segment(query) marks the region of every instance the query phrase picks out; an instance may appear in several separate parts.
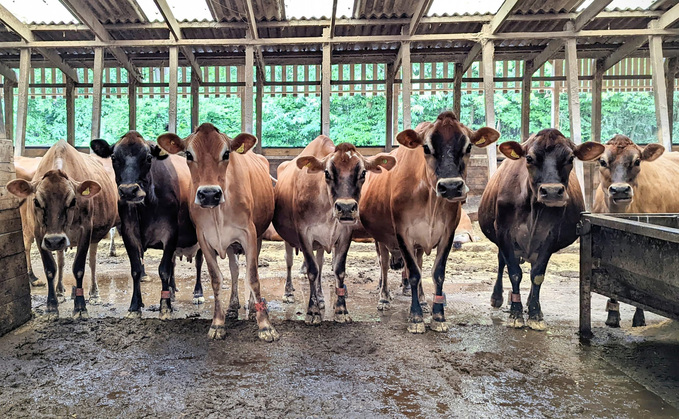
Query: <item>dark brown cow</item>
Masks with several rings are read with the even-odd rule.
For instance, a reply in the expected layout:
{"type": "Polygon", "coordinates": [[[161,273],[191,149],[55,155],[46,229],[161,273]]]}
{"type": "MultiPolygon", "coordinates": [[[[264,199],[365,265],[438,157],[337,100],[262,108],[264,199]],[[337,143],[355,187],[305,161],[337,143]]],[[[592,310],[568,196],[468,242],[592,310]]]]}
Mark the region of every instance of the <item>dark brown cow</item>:
{"type": "Polygon", "coordinates": [[[483,194],[478,212],[479,224],[484,234],[498,246],[498,275],[490,303],[496,308],[502,305],[502,275],[506,265],[512,286],[509,326],[519,328],[525,325],[519,287],[522,277],[520,262],[524,260],[531,263],[531,290],[528,300],[528,327],[535,330],[544,330],[545,326],[539,300],[541,286],[549,259],[553,253],[576,241],[576,225],[585,206],[580,187],[573,166],[573,161],[576,157],[584,161],[594,160],[605,150],[601,144],[589,142],[577,146],[555,129],[545,129],[532,136],[523,145],[513,141],[502,143],[498,148],[507,157],[489,181],[483,194]]]}
{"type": "MultiPolygon", "coordinates": [[[[390,298],[387,286],[388,250],[401,253],[405,263],[411,289],[416,290],[420,289],[422,253],[431,253],[433,248],[438,248],[433,273],[436,290],[433,303],[433,316],[430,328],[436,331],[446,331],[443,288],[446,262],[454,240],[454,233],[461,216],[461,203],[466,199],[467,187],[465,183],[466,171],[472,146],[485,147],[497,140],[500,135],[496,130],[486,127],[474,131],[461,124],[453,112],[442,112],[434,123],[423,122],[415,130],[409,129],[398,134],[397,141],[402,145],[393,154],[398,160],[396,167],[386,174],[369,177],[364,188],[360,209],[362,224],[380,246],[382,289],[380,295],[380,304],[388,303],[390,298]]],[[[413,291],[408,330],[412,333],[424,333],[423,313],[418,292],[413,291]]]]}
{"type": "Polygon", "coordinates": [[[219,299],[219,294],[223,277],[217,262],[217,256],[225,257],[235,243],[245,252],[249,293],[255,300],[254,307],[250,306],[250,312],[255,311],[259,329],[258,337],[266,341],[278,340],[279,334],[269,322],[266,301],[261,297],[258,272],[259,240],[272,220],[274,208],[273,187],[269,173],[268,162],[263,156],[248,152],[257,142],[257,138],[244,132],[232,139],[221,133],[212,124],[204,123],[185,139],[169,133],[159,136],[158,143],[172,155],[184,150],[191,174],[193,202],[190,206],[190,214],[197,230],[198,241],[204,254],[212,281],[215,303],[214,317],[208,336],[215,339],[225,337],[225,314],[219,299]]]}
{"type": "Polygon", "coordinates": [[[10,192],[22,198],[32,198],[27,201],[27,214],[34,217],[34,234],[40,248],[40,252],[48,282],[47,313],[51,316],[58,316],[58,304],[55,293],[54,280],[56,269],[52,251],[61,251],[71,246],[77,246],[73,268],[76,284],[74,307],[74,317],[86,317],[87,313],[83,290],[84,269],[88,248],[90,253],[89,260],[92,278],[90,293],[91,300],[99,299],[95,273],[97,244],[112,228],[117,218],[115,185],[107,174],[102,165],[89,156],[80,153],[65,141],[61,140],[51,147],[40,162],[32,181],[18,179],[9,183],[7,187],[10,192]]]}
{"type": "MultiPolygon", "coordinates": [[[[606,143],[604,153],[599,157],[601,181],[596,192],[593,213],[679,213],[679,189],[676,185],[679,181],[679,152],[664,153],[664,147],[659,144],[650,144],[642,148],[626,136],[617,135],[606,143]]],[[[610,299],[607,305],[608,315],[606,323],[609,327],[620,327],[619,303],[614,299],[610,299]]],[[[633,320],[633,326],[645,326],[645,317],[642,309],[637,308],[633,320]]]]}
{"type": "MultiPolygon", "coordinates": [[[[273,224],[276,230],[288,244],[301,250],[305,259],[310,287],[310,295],[306,319],[306,324],[319,325],[322,317],[320,311],[324,305],[320,276],[322,265],[323,253],[334,251],[333,270],[335,274],[337,299],[335,303],[334,320],[341,323],[352,321],[346,307],[346,287],[344,283],[346,258],[351,242],[352,232],[358,227],[361,190],[367,172],[381,173],[382,169],[390,170],[397,161],[391,156],[381,154],[365,159],[352,144],[342,143],[335,146],[331,139],[325,136],[318,136],[288,165],[280,169],[275,190],[276,208],[273,224]]],[[[292,292],[286,283],[286,295],[288,299],[292,292]]]]}

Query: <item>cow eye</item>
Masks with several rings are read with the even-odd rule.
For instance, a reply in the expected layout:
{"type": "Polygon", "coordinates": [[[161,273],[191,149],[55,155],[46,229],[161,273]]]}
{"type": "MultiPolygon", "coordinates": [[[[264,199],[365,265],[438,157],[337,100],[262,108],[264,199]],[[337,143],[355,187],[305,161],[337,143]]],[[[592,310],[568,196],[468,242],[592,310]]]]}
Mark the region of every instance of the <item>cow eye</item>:
{"type": "Polygon", "coordinates": [[[227,151],[225,151],[222,157],[223,160],[228,160],[230,155],[230,153],[227,149],[227,151]]]}
{"type": "Polygon", "coordinates": [[[187,151],[185,152],[186,160],[189,161],[193,161],[194,159],[194,158],[191,152],[187,151]]]}
{"type": "Polygon", "coordinates": [[[472,148],[472,144],[469,144],[467,148],[465,153],[468,154],[470,153],[472,148]]]}
{"type": "Polygon", "coordinates": [[[642,160],[639,159],[635,160],[634,165],[638,167],[639,166],[640,166],[641,161],[642,160]]]}
{"type": "Polygon", "coordinates": [[[425,154],[431,154],[431,151],[428,145],[423,145],[423,149],[425,154]]]}
{"type": "Polygon", "coordinates": [[[600,166],[605,168],[606,166],[607,168],[607,163],[604,159],[600,159],[599,162],[600,166]]]}
{"type": "Polygon", "coordinates": [[[526,155],[526,161],[528,164],[532,164],[534,163],[534,159],[529,155],[526,155]]]}
{"type": "Polygon", "coordinates": [[[37,201],[37,197],[36,199],[35,197],[33,201],[36,208],[42,208],[38,200],[37,201]]]}
{"type": "Polygon", "coordinates": [[[570,156],[568,162],[568,164],[572,164],[574,160],[574,157],[576,156],[570,156]]]}
{"type": "Polygon", "coordinates": [[[360,175],[360,179],[362,180],[365,179],[366,175],[366,170],[363,170],[360,175]]]}
{"type": "Polygon", "coordinates": [[[331,180],[331,176],[329,171],[326,169],[324,172],[326,180],[331,180]]]}

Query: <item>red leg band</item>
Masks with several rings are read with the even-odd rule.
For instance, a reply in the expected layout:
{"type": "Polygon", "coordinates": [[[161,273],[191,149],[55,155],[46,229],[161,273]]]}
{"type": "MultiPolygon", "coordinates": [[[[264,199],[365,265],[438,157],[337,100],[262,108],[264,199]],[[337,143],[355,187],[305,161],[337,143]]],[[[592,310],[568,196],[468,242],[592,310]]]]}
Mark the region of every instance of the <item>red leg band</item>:
{"type": "Polygon", "coordinates": [[[263,298],[257,303],[255,303],[255,311],[258,312],[268,312],[266,300],[263,298]]]}
{"type": "Polygon", "coordinates": [[[78,296],[82,296],[84,295],[84,291],[83,288],[76,288],[75,291],[75,295],[78,296]]]}
{"type": "Polygon", "coordinates": [[[514,303],[521,303],[521,296],[522,295],[518,294],[511,293],[511,302],[514,303]]]}
{"type": "Polygon", "coordinates": [[[609,301],[607,303],[606,310],[609,311],[619,311],[619,303],[613,303],[609,301]]]}
{"type": "Polygon", "coordinates": [[[161,299],[170,299],[171,297],[171,292],[169,291],[161,291],[161,299]]]}
{"type": "Polygon", "coordinates": [[[336,288],[336,295],[338,296],[342,296],[342,297],[346,296],[346,287],[341,287],[343,288],[336,288]]]}
{"type": "Polygon", "coordinates": [[[445,295],[439,295],[441,296],[435,295],[434,294],[433,303],[436,304],[446,304],[446,299],[445,295]]]}

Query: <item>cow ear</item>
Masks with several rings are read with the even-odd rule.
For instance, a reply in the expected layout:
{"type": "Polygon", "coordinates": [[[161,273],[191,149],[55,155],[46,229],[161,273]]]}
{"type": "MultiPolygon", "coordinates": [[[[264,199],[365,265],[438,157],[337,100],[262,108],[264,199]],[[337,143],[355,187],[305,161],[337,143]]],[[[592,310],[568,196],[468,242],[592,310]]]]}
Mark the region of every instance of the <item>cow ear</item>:
{"type": "Polygon", "coordinates": [[[392,156],[382,153],[380,153],[370,158],[365,160],[365,169],[377,173],[381,173],[382,169],[389,171],[395,166],[396,162],[396,158],[392,156]]]}
{"type": "Polygon", "coordinates": [[[242,133],[231,140],[231,151],[236,153],[243,154],[247,153],[258,141],[256,137],[250,134],[246,133],[242,133]]]}
{"type": "Polygon", "coordinates": [[[308,169],[308,173],[317,173],[325,169],[325,165],[323,161],[319,160],[313,156],[302,156],[297,159],[296,163],[298,168],[301,169],[305,167],[308,169]]]}
{"type": "Polygon", "coordinates": [[[106,158],[110,157],[113,153],[113,146],[109,145],[108,142],[102,139],[96,139],[91,141],[90,147],[94,153],[98,156],[102,158],[106,158]]]}
{"type": "Polygon", "coordinates": [[[101,190],[100,184],[95,181],[89,180],[77,184],[76,191],[80,197],[87,199],[91,198],[98,194],[101,190]]]}
{"type": "Polygon", "coordinates": [[[574,151],[574,155],[582,161],[590,161],[595,159],[599,157],[605,150],[605,146],[599,143],[591,141],[588,141],[577,146],[574,151]]]}
{"type": "Polygon", "coordinates": [[[173,133],[166,133],[159,136],[156,140],[159,146],[163,148],[166,151],[171,154],[176,154],[180,152],[185,150],[185,146],[184,142],[180,137],[173,133]]]}
{"type": "Polygon", "coordinates": [[[16,179],[9,182],[6,186],[7,190],[14,195],[20,198],[26,198],[35,192],[35,185],[23,179],[16,179]]]}
{"type": "Polygon", "coordinates": [[[487,146],[497,141],[500,137],[500,133],[496,130],[492,128],[488,127],[483,127],[478,130],[473,132],[469,140],[476,146],[482,148],[487,146]]]}
{"type": "Polygon", "coordinates": [[[149,143],[150,150],[153,157],[159,160],[163,160],[170,156],[169,155],[163,148],[162,148],[158,145],[153,143],[149,143]]]}
{"type": "Polygon", "coordinates": [[[399,143],[400,144],[408,148],[413,149],[423,144],[422,138],[416,131],[411,129],[407,129],[399,133],[396,138],[399,143]]]}
{"type": "Polygon", "coordinates": [[[514,160],[518,160],[526,154],[524,149],[520,143],[513,141],[508,141],[499,145],[499,151],[508,158],[514,160]]]}
{"type": "Polygon", "coordinates": [[[653,161],[660,157],[664,153],[665,149],[662,145],[656,143],[652,143],[643,148],[641,155],[641,160],[649,162],[653,161]]]}

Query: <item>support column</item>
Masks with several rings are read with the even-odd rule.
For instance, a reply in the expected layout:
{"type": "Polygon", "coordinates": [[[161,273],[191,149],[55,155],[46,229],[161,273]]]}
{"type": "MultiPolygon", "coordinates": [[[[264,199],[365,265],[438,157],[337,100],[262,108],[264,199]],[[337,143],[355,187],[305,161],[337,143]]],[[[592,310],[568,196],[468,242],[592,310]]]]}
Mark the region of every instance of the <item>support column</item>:
{"type": "Polygon", "coordinates": [[[530,105],[532,85],[533,64],[531,60],[524,61],[524,66],[522,86],[521,120],[521,140],[526,141],[530,134],[530,105]]]}
{"type": "MultiPolygon", "coordinates": [[[[494,51],[494,44],[492,40],[483,39],[482,42],[482,67],[485,109],[485,114],[486,126],[495,128],[494,97],[495,86],[494,79],[495,74],[494,51]]],[[[489,178],[494,174],[497,169],[497,151],[495,145],[486,147],[488,160],[489,178]]]]}
{"type": "Polygon", "coordinates": [[[666,78],[667,102],[668,112],[669,128],[670,138],[673,139],[674,110],[674,100],[675,82],[678,64],[679,64],[679,60],[676,56],[671,58],[668,58],[665,62],[666,71],[665,72],[666,78]]]}
{"type": "MultiPolygon", "coordinates": [[[[461,120],[461,102],[462,90],[463,67],[462,63],[455,63],[454,70],[454,86],[453,90],[454,98],[454,107],[453,109],[459,120],[461,120]]],[[[471,121],[468,122],[471,123],[471,121]]]]}
{"type": "MultiPolygon", "coordinates": [[[[577,145],[582,144],[580,107],[579,94],[578,64],[577,55],[577,42],[575,38],[568,38],[565,43],[566,65],[566,76],[570,124],[571,140],[577,145]]],[[[582,190],[583,196],[585,196],[585,184],[583,167],[583,163],[579,159],[575,159],[575,168],[578,181],[582,190]]],[[[566,26],[566,30],[573,31],[573,26],[570,21],[566,26]]],[[[590,208],[586,201],[586,210],[590,208]]]]}
{"type": "MultiPolygon", "coordinates": [[[[554,129],[559,129],[560,123],[560,104],[561,82],[557,81],[553,81],[552,100],[551,125],[554,129]]],[[[557,66],[557,60],[553,60],[554,76],[562,76],[562,66],[560,65],[557,66]]]]}
{"type": "Polygon", "coordinates": [[[25,148],[26,127],[27,119],[27,107],[28,99],[29,77],[31,69],[31,49],[25,48],[20,50],[20,70],[18,88],[18,103],[16,129],[15,146],[15,155],[19,156],[24,154],[25,148]]]}
{"type": "MultiPolygon", "coordinates": [[[[667,151],[671,150],[671,140],[669,123],[667,91],[666,81],[664,67],[662,45],[662,36],[649,36],[649,43],[650,57],[652,69],[652,80],[656,113],[658,141],[664,146],[667,151]]],[[[655,28],[656,24],[653,20],[649,25],[651,29],[655,28]]]]}
{"type": "Polygon", "coordinates": [[[412,128],[411,101],[412,81],[412,69],[410,51],[410,42],[404,42],[401,47],[402,55],[401,68],[402,66],[402,95],[403,117],[403,128],[404,130],[412,128]]]}
{"type": "Polygon", "coordinates": [[[66,127],[67,125],[66,136],[67,142],[71,145],[75,147],[75,82],[71,79],[69,77],[65,77],[66,79],[65,95],[66,109],[66,127]]]}
{"type": "Polygon", "coordinates": [[[178,98],[178,47],[172,45],[169,49],[169,109],[168,132],[176,133],[177,129],[178,98]]]}
{"type": "Polygon", "coordinates": [[[602,105],[603,76],[604,74],[603,67],[605,61],[600,59],[596,61],[593,81],[592,82],[592,100],[591,123],[591,140],[597,142],[601,142],[601,137],[602,105]]]}
{"type": "Polygon", "coordinates": [[[244,132],[251,133],[253,132],[254,111],[253,107],[254,85],[254,75],[253,71],[254,65],[254,46],[246,46],[245,57],[244,78],[245,86],[242,99],[244,106],[244,112],[242,116],[243,120],[243,128],[244,132]]]}
{"type": "Polygon", "coordinates": [[[394,87],[395,71],[394,64],[387,64],[385,70],[385,89],[386,111],[386,116],[385,123],[386,125],[385,152],[389,152],[392,150],[394,137],[393,125],[394,117],[394,87]]]}
{"type": "Polygon", "coordinates": [[[130,77],[128,84],[128,102],[129,110],[128,112],[129,130],[136,130],[137,99],[137,83],[134,78],[130,77]]]}
{"type": "Polygon", "coordinates": [[[16,87],[16,84],[6,79],[3,87],[4,101],[4,111],[5,133],[7,139],[12,140],[14,131],[14,87],[16,87]]]}
{"type": "MultiPolygon", "coordinates": [[[[332,46],[328,42],[327,44],[323,44],[322,51],[322,65],[321,88],[321,134],[328,136],[330,135],[330,106],[331,84],[331,58],[332,46]]],[[[329,32],[329,28],[325,28],[323,32],[324,38],[329,32]]]]}
{"type": "Polygon", "coordinates": [[[196,129],[199,124],[199,82],[198,75],[194,73],[192,69],[191,86],[190,85],[191,93],[191,130],[192,132],[196,129]]]}
{"type": "Polygon", "coordinates": [[[103,74],[104,62],[104,51],[102,47],[95,47],[94,52],[93,81],[93,97],[92,114],[91,139],[100,138],[101,119],[102,101],[103,74]]]}
{"type": "Polygon", "coordinates": [[[260,154],[262,153],[263,131],[263,105],[264,83],[263,76],[264,78],[263,70],[257,74],[257,81],[256,85],[257,91],[255,102],[256,111],[256,134],[258,141],[256,146],[255,151],[260,154]]]}

